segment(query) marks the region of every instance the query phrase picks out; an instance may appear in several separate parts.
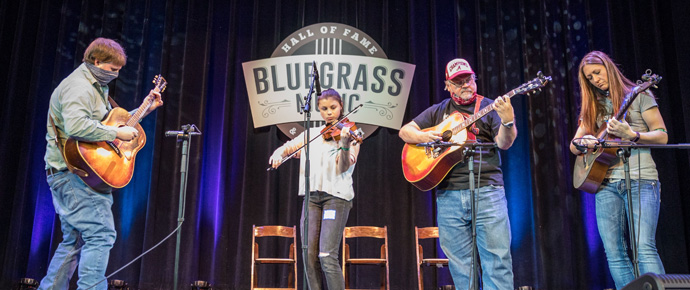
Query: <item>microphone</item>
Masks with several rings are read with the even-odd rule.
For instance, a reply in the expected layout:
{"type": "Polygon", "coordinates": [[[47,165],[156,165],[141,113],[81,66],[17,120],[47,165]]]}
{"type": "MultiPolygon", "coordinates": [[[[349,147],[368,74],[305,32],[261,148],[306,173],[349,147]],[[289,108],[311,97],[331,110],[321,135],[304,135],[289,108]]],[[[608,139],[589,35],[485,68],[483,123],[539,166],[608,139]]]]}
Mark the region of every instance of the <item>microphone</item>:
{"type": "Polygon", "coordinates": [[[438,140],[440,141],[434,141],[423,143],[417,143],[416,146],[421,147],[441,147],[454,146],[458,145],[452,142],[445,142],[438,140]]]}
{"type": "Polygon", "coordinates": [[[421,147],[428,147],[433,146],[437,144],[440,144],[440,142],[436,141],[430,141],[432,142],[418,143],[417,142],[416,146],[421,147]]]}
{"type": "Polygon", "coordinates": [[[316,90],[316,94],[317,96],[321,96],[322,93],[319,79],[319,75],[315,60],[313,62],[314,79],[316,90]]]}
{"type": "Polygon", "coordinates": [[[170,130],[172,131],[166,131],[165,134],[166,137],[174,137],[179,136],[184,134],[193,135],[201,135],[201,133],[197,132],[192,132],[178,131],[174,131],[170,130]]]}
{"type": "Polygon", "coordinates": [[[165,132],[165,136],[168,137],[180,137],[186,134],[187,135],[201,135],[201,134],[195,125],[186,124],[181,126],[182,130],[182,131],[173,130],[165,132]]]}
{"type": "Polygon", "coordinates": [[[588,147],[586,146],[581,145],[577,142],[574,140],[573,139],[571,143],[576,147],[576,149],[582,153],[587,153],[587,151],[588,147]]]}

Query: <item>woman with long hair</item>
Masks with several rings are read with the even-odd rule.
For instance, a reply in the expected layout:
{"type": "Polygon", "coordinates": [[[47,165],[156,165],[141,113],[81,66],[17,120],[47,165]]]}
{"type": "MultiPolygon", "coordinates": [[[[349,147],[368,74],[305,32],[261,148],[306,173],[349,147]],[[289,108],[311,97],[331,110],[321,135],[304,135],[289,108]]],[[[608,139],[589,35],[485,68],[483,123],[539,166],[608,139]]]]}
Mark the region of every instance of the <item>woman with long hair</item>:
{"type": "MultiPolygon", "coordinates": [[[[632,103],[624,119],[619,121],[614,118],[628,95],[636,85],[624,76],[612,60],[604,52],[593,51],[584,56],[579,66],[578,77],[581,95],[581,108],[579,125],[573,140],[579,144],[587,146],[597,143],[596,134],[604,125],[609,136],[615,137],[640,144],[666,144],[668,140],[666,128],[655,99],[650,91],[641,92],[632,103]]],[[[597,224],[607,257],[609,268],[615,282],[616,288],[621,288],[635,279],[633,272],[633,266],[627,253],[626,234],[628,210],[625,177],[622,160],[618,157],[613,162],[595,196],[597,224]]],[[[633,208],[633,219],[638,240],[638,255],[640,274],[649,273],[664,274],[665,270],[657,252],[655,238],[660,206],[660,184],[655,164],[648,148],[632,149],[629,162],[633,208]]],[[[571,141],[570,150],[574,155],[584,154],[571,141]]]]}

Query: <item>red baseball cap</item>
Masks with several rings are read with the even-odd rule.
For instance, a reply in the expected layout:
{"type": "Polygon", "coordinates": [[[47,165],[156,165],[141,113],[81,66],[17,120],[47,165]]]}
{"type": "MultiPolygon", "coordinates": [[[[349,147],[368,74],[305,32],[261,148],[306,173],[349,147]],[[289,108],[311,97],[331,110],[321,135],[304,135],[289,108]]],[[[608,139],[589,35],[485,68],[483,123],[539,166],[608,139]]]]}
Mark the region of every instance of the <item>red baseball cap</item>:
{"type": "Polygon", "coordinates": [[[446,76],[446,81],[462,75],[474,74],[474,72],[469,64],[465,59],[459,58],[452,60],[447,64],[445,72],[446,76]]]}

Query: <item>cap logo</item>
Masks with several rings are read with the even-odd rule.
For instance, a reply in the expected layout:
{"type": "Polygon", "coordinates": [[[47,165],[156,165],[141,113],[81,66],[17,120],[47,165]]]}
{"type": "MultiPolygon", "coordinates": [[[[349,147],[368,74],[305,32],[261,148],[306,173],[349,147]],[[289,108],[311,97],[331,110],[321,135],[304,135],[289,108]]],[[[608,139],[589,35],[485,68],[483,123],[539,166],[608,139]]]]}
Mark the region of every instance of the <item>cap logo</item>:
{"type": "Polygon", "coordinates": [[[469,64],[466,60],[462,59],[455,59],[448,63],[446,73],[446,78],[449,79],[455,77],[457,74],[462,73],[473,73],[473,72],[469,64]]]}

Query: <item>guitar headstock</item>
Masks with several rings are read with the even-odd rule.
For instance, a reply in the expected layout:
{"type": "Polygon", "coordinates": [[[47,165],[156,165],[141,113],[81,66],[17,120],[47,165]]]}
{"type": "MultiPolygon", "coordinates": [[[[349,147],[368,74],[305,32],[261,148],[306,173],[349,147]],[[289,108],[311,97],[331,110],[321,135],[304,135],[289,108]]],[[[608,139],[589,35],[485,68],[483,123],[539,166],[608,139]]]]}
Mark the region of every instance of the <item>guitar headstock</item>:
{"type": "Polygon", "coordinates": [[[553,79],[549,76],[545,76],[540,70],[537,74],[537,77],[528,82],[523,84],[519,87],[514,90],[515,94],[530,94],[536,91],[540,91],[546,84],[553,79]]]}
{"type": "Polygon", "coordinates": [[[163,77],[160,75],[156,75],[153,80],[152,82],[156,85],[155,86],[154,90],[158,90],[157,91],[162,93],[166,88],[167,86],[167,82],[164,77],[163,77]]]}
{"type": "Polygon", "coordinates": [[[640,80],[637,81],[637,86],[633,87],[631,91],[626,94],[624,101],[621,105],[617,115],[616,116],[616,120],[621,120],[625,118],[629,108],[634,100],[635,100],[639,93],[645,91],[651,87],[655,87],[661,81],[662,77],[652,73],[650,69],[647,69],[645,73],[641,77],[644,82],[640,80]]]}
{"type": "Polygon", "coordinates": [[[637,83],[638,85],[642,85],[643,84],[642,80],[643,81],[650,84],[646,87],[653,87],[657,88],[657,84],[659,83],[662,78],[662,77],[656,74],[652,74],[652,73],[651,69],[647,69],[643,75],[641,77],[642,81],[638,81],[637,83]]]}
{"type": "MultiPolygon", "coordinates": [[[[657,84],[661,81],[662,77],[656,74],[652,74],[652,71],[648,68],[641,77],[642,80],[638,80],[636,83],[637,85],[625,96],[625,100],[621,107],[622,111],[627,114],[627,109],[638,94],[652,87],[657,88],[657,84]]],[[[625,115],[621,116],[625,118],[625,115]]]]}

